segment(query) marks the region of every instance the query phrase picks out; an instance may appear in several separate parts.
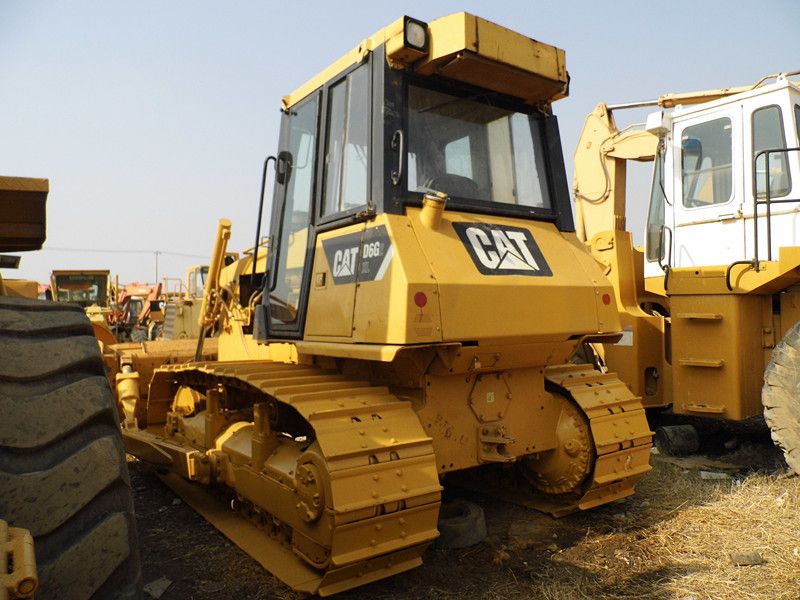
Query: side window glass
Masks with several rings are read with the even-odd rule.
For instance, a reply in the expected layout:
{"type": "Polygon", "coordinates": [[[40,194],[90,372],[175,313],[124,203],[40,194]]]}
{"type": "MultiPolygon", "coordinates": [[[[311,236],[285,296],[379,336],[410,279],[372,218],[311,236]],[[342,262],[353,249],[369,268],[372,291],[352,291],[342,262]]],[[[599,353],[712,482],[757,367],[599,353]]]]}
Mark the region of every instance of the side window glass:
{"type": "Polygon", "coordinates": [[[681,165],[683,206],[691,208],[725,203],[730,200],[732,192],[732,128],[731,121],[728,117],[716,119],[685,128],[681,140],[681,165]]]}
{"type": "Polygon", "coordinates": [[[663,168],[664,158],[659,148],[655,160],[647,221],[646,240],[646,257],[648,261],[654,262],[664,258],[662,246],[662,231],[665,221],[665,202],[663,168]]]}
{"type": "Polygon", "coordinates": [[[369,129],[369,66],[365,64],[349,74],[346,78],[330,88],[328,106],[328,129],[325,158],[323,210],[322,214],[327,215],[367,204],[368,184],[369,129]]]}
{"type": "Polygon", "coordinates": [[[275,287],[269,297],[271,321],[275,325],[294,325],[298,320],[302,281],[309,236],[314,175],[317,119],[317,98],[309,101],[291,113],[288,147],[289,153],[285,196],[276,266],[275,287]]]}
{"type": "MultiPolygon", "coordinates": [[[[774,198],[787,195],[791,186],[786,153],[770,153],[767,168],[767,155],[761,155],[756,158],[754,175],[756,193],[759,198],[765,197],[769,187],[770,197],[774,198]]],[[[785,137],[780,106],[769,106],[755,110],[752,115],[753,145],[754,156],[764,150],[769,150],[787,147],[785,137]]]]}
{"type": "Polygon", "coordinates": [[[795,105],[794,107],[795,125],[797,133],[798,141],[800,141],[800,105],[795,105]]]}
{"type": "Polygon", "coordinates": [[[445,164],[446,173],[472,178],[472,163],[470,147],[470,138],[466,136],[448,143],[445,147],[445,164]]]}

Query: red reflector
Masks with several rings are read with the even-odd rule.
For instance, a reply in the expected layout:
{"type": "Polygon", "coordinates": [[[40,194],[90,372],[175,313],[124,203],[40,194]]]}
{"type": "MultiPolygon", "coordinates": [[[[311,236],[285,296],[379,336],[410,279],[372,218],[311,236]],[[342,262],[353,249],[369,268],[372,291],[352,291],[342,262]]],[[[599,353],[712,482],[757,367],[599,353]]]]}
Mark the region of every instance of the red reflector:
{"type": "Polygon", "coordinates": [[[602,296],[602,301],[604,305],[609,305],[611,302],[611,298],[609,294],[605,293],[602,296]]]}
{"type": "Polygon", "coordinates": [[[417,292],[414,296],[414,301],[416,305],[420,308],[426,307],[427,302],[427,297],[425,293],[421,292],[417,292]]]}

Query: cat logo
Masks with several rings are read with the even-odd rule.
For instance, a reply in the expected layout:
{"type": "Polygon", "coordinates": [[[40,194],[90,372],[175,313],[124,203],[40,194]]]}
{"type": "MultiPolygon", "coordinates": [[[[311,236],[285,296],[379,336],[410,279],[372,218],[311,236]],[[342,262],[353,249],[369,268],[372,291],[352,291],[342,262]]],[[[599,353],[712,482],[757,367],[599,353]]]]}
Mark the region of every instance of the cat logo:
{"type": "Polygon", "coordinates": [[[467,223],[459,222],[452,225],[471,257],[479,272],[485,275],[509,275],[552,276],[551,270],[529,230],[523,228],[479,223],[467,223]]]}
{"type": "Polygon", "coordinates": [[[358,253],[358,245],[350,248],[337,250],[335,251],[334,256],[332,271],[334,278],[350,277],[355,275],[356,258],[358,253]]]}
{"type": "Polygon", "coordinates": [[[335,285],[359,282],[378,281],[383,278],[392,261],[393,253],[393,248],[387,232],[385,226],[381,226],[369,228],[363,231],[325,239],[322,243],[335,285]]]}

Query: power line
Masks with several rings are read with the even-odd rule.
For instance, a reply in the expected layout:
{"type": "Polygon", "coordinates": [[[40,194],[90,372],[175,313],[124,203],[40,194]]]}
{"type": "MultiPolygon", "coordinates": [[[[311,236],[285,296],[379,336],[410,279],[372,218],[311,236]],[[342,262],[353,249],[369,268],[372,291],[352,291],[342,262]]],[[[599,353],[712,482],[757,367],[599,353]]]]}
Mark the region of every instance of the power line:
{"type": "Polygon", "coordinates": [[[48,246],[41,249],[44,251],[48,250],[57,251],[76,252],[99,253],[137,254],[146,254],[163,255],[203,259],[208,255],[201,255],[177,252],[156,250],[129,250],[114,248],[116,249],[81,248],[72,248],[48,246]]]}

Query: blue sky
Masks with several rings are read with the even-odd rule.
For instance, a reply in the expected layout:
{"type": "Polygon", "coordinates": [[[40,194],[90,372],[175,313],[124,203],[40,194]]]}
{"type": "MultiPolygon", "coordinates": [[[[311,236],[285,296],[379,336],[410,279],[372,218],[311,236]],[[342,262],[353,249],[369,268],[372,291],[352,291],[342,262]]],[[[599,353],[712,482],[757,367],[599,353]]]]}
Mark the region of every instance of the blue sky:
{"type": "MultiPolygon", "coordinates": [[[[165,252],[159,258],[159,275],[181,276],[188,265],[198,263],[209,254],[218,217],[233,219],[232,250],[252,246],[262,159],[276,150],[280,99],[365,38],[403,14],[426,20],[465,9],[529,36],[565,49],[572,82],[570,97],[557,103],[569,179],[572,171],[571,156],[585,116],[598,101],[617,102],[654,98],[663,93],[752,84],[765,74],[800,69],[800,4],[797,0],[633,2],[472,2],[302,2],[298,3],[181,1],[157,2],[0,0],[0,174],[50,178],[46,251],[25,254],[18,275],[45,280],[52,268],[111,268],[123,281],[155,279],[155,250],[165,252]],[[67,252],[54,248],[141,250],[145,253],[67,252]]],[[[637,229],[645,208],[639,203],[630,210],[637,229]]]]}

